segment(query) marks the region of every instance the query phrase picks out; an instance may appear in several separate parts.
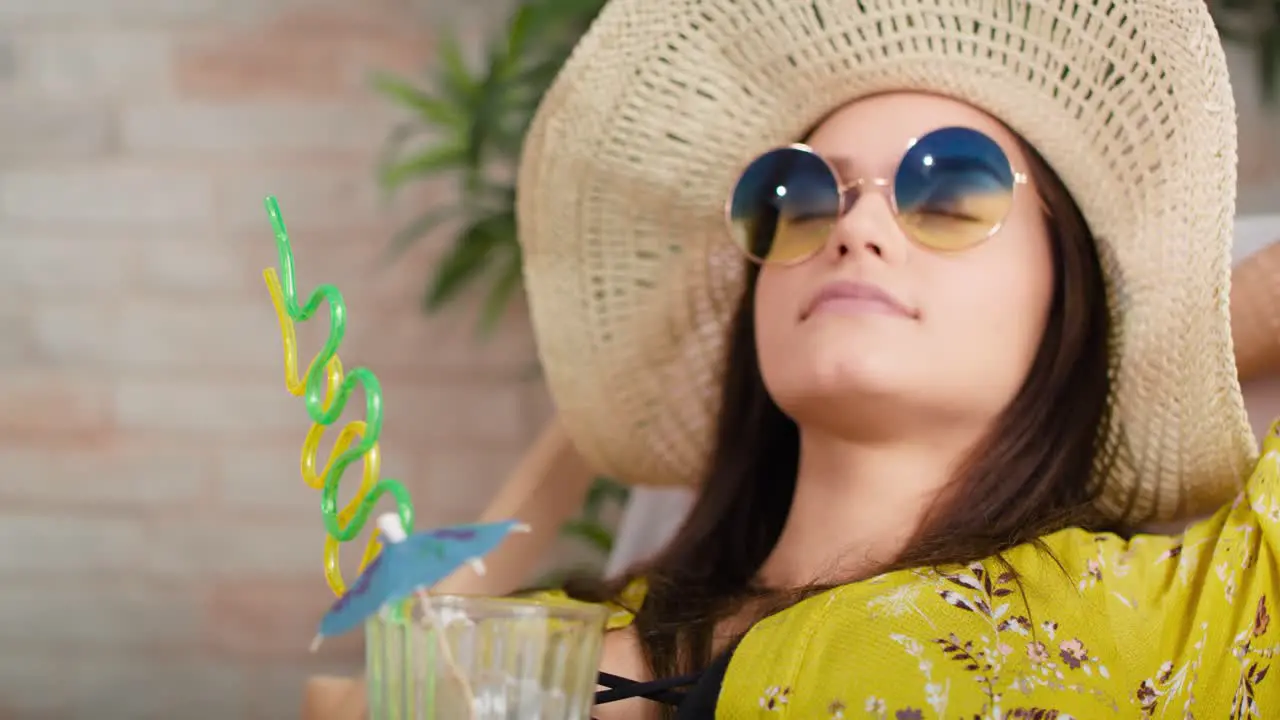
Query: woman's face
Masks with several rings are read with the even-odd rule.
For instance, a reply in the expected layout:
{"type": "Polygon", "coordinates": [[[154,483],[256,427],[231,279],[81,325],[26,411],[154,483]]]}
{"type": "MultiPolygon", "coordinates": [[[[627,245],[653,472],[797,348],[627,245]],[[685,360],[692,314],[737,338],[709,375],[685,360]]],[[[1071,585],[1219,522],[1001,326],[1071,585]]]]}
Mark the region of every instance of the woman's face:
{"type": "MultiPolygon", "coordinates": [[[[1054,278],[1049,234],[1033,182],[1015,186],[1012,205],[1000,228],[987,239],[963,251],[941,252],[912,241],[897,221],[889,194],[873,187],[855,200],[816,255],[794,265],[763,265],[756,286],[754,316],[759,362],[765,384],[776,403],[802,426],[817,422],[836,435],[852,431],[853,424],[919,422],[924,425],[987,425],[1017,394],[1037,353],[1052,298],[1054,278]],[[833,283],[852,283],[888,295],[893,301],[842,298],[814,304],[815,298],[833,283]]],[[[896,93],[859,100],[834,112],[805,142],[837,168],[842,185],[873,178],[891,179],[910,142],[938,128],[960,126],[979,130],[1001,145],[1015,172],[1026,174],[1029,166],[1012,133],[991,117],[961,102],[925,94],[896,93]]]]}

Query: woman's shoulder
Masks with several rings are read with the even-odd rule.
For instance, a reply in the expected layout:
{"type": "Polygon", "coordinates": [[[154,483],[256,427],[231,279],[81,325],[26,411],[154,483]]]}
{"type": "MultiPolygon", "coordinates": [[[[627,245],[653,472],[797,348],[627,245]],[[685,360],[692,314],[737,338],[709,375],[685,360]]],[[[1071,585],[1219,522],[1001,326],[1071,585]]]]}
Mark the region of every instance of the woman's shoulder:
{"type": "Polygon", "coordinates": [[[726,680],[726,696],[747,698],[751,707],[787,705],[793,716],[818,717],[854,701],[870,708],[947,708],[947,715],[983,711],[995,693],[1022,699],[1028,708],[1052,709],[1075,717],[1152,716],[1159,711],[1195,707],[1198,715],[1227,714],[1240,707],[1262,707],[1261,717],[1279,716],[1280,690],[1270,666],[1280,654],[1280,634],[1270,621],[1280,597],[1280,432],[1278,425],[1264,444],[1262,456],[1237,500],[1177,535],[1143,534],[1128,537],[1069,528],[994,557],[955,566],[896,571],[824,592],[757,624],[742,642],[726,680]],[[864,678],[867,688],[892,688],[886,695],[850,697],[851,678],[864,678]]]}

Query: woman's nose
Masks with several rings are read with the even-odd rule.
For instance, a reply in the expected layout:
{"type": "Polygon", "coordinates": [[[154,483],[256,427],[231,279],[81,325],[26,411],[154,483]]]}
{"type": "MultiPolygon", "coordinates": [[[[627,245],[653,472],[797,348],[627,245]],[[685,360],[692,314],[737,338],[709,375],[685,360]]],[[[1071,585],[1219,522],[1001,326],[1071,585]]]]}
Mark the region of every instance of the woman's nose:
{"type": "Polygon", "coordinates": [[[830,243],[835,259],[842,259],[848,256],[867,253],[887,262],[899,262],[904,255],[907,241],[896,221],[889,200],[882,193],[866,193],[854,201],[847,212],[838,220],[832,233],[830,243]]]}

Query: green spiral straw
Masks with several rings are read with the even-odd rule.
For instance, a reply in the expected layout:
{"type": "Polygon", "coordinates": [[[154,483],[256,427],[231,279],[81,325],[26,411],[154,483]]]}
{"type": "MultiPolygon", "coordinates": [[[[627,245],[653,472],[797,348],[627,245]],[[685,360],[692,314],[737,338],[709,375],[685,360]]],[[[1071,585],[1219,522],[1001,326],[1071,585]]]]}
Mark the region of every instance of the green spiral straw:
{"type": "MultiPolygon", "coordinates": [[[[298,301],[291,244],[276,198],[268,196],[264,202],[275,234],[280,272],[268,267],[263,275],[278,315],[284,352],[286,387],[292,395],[303,397],[306,410],[313,423],[303,443],[301,465],[303,480],[313,488],[321,490],[321,513],[326,533],[324,563],[326,582],[339,598],[347,592],[339,565],[338,546],[360,535],[379,499],[385,494],[392,495],[403,528],[411,533],[414,515],[411,499],[405,485],[393,479],[379,479],[380,461],[379,439],[382,422],[382,401],[380,384],[374,374],[361,366],[344,375],[337,351],[345,335],[346,309],[341,293],[330,283],[318,286],[301,306],[298,301]],[[330,335],[311,362],[304,377],[299,379],[295,323],[307,322],[324,303],[328,303],[330,335]],[[322,472],[316,473],[318,447],[325,430],[339,419],[355,386],[362,385],[366,401],[365,420],[349,422],[342,428],[322,472]],[[358,460],[363,463],[363,480],[355,497],[342,510],[338,510],[338,490],[345,471],[358,460]]],[[[377,529],[371,534],[360,565],[361,572],[381,550],[377,529]]]]}

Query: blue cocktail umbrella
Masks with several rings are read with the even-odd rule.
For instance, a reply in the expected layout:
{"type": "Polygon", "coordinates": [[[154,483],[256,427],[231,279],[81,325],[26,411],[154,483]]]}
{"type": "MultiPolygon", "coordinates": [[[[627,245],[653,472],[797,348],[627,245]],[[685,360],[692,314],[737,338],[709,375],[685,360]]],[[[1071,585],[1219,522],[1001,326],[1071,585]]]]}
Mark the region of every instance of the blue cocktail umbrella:
{"type": "Polygon", "coordinates": [[[463,565],[470,564],[483,573],[482,558],[495,549],[510,533],[528,531],[528,526],[515,521],[460,525],[419,532],[406,537],[396,514],[389,513],[378,518],[378,525],[386,542],[381,552],[364,570],[344,595],[337,600],[323,618],[317,639],[339,635],[358,627],[388,604],[396,603],[429,588],[447,577],[463,565]]]}

